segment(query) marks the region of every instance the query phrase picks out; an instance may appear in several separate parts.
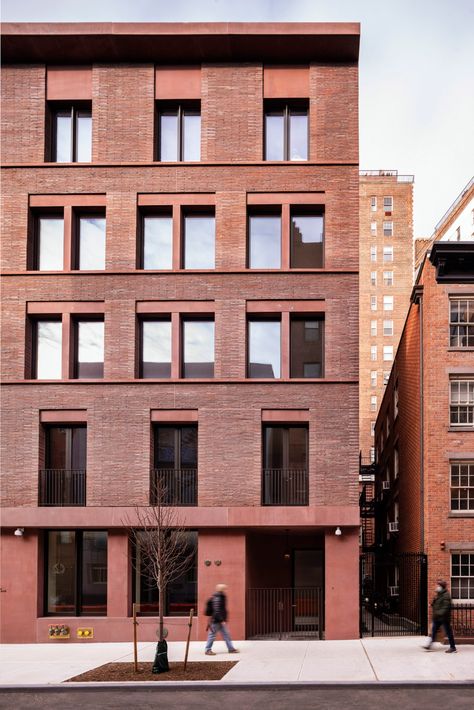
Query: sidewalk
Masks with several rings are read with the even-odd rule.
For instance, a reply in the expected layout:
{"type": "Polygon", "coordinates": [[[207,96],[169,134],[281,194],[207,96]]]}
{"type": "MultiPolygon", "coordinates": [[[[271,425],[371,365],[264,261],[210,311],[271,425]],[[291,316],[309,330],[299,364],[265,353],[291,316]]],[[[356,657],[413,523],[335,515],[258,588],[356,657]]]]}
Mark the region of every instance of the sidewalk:
{"type": "MultiPolygon", "coordinates": [[[[214,646],[217,656],[207,657],[203,654],[203,643],[193,642],[190,649],[189,661],[239,661],[223,679],[212,684],[295,682],[385,682],[474,681],[474,646],[460,645],[456,654],[444,654],[445,647],[437,643],[429,653],[421,648],[424,637],[383,638],[342,641],[245,641],[235,642],[240,655],[228,656],[223,642],[217,641],[214,646]]],[[[4,645],[0,650],[0,685],[41,685],[56,684],[85,671],[109,662],[133,662],[132,643],[101,643],[61,645],[53,642],[49,644],[4,645]]],[[[182,661],[184,657],[184,642],[169,642],[169,661],[182,661]]],[[[139,661],[153,661],[156,644],[140,642],[139,647],[139,661]]]]}

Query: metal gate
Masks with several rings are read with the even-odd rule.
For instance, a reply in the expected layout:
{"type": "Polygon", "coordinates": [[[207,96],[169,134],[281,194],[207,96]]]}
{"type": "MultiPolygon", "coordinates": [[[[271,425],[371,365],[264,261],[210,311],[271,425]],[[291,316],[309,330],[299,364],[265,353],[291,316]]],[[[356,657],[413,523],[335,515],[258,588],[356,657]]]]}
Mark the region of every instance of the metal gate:
{"type": "Polygon", "coordinates": [[[408,553],[366,552],[360,556],[360,588],[361,592],[360,611],[360,636],[395,636],[427,634],[427,556],[422,553],[408,553]]]}
{"type": "Polygon", "coordinates": [[[322,638],[324,625],[323,620],[323,596],[322,589],[318,587],[300,587],[296,588],[250,588],[247,593],[247,638],[259,639],[268,638],[286,639],[291,638],[322,638]]]}

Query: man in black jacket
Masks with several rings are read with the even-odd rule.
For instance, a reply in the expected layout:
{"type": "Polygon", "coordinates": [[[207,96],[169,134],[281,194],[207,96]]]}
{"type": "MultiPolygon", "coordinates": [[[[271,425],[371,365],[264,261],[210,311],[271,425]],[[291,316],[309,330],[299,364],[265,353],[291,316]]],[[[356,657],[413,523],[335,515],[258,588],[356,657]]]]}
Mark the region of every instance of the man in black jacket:
{"type": "Polygon", "coordinates": [[[211,649],[217,633],[220,632],[226,644],[229,653],[238,653],[233,644],[227,625],[227,618],[226,597],[225,592],[228,587],[224,584],[217,584],[216,591],[212,597],[212,614],[210,617],[208,625],[208,636],[205,649],[205,655],[216,655],[211,649]]]}
{"type": "Polygon", "coordinates": [[[424,647],[427,651],[435,640],[438,629],[443,626],[449,641],[449,649],[446,650],[446,653],[456,653],[456,648],[452,628],[450,623],[451,611],[451,597],[447,589],[447,585],[445,581],[439,579],[436,589],[437,593],[431,604],[432,610],[432,631],[431,638],[424,647]]]}

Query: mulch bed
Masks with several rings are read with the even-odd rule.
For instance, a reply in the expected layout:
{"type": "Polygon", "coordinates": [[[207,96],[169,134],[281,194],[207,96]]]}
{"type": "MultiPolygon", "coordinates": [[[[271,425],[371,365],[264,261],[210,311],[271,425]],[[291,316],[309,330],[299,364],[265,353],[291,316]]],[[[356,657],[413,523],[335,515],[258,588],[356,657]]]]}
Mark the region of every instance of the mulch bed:
{"type": "Polygon", "coordinates": [[[86,672],[69,679],[65,682],[113,682],[136,681],[140,682],[147,681],[174,681],[221,680],[237,662],[188,662],[186,672],[184,671],[182,662],[170,662],[170,672],[158,674],[152,674],[152,661],[146,663],[142,662],[138,663],[138,673],[134,673],[134,664],[125,662],[119,663],[109,663],[86,672]]]}

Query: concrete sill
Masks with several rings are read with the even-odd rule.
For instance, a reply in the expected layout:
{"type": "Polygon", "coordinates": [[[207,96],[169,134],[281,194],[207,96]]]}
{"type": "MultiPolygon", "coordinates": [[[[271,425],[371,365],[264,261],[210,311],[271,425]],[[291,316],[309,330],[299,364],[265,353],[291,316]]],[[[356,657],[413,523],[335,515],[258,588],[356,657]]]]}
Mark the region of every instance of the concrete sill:
{"type": "Polygon", "coordinates": [[[474,347],[448,347],[448,352],[472,352],[474,351],[474,347]]]}
{"type": "Polygon", "coordinates": [[[448,518],[474,518],[474,511],[459,511],[455,512],[452,512],[448,514],[448,518]]]}
{"type": "Polygon", "coordinates": [[[474,433],[474,428],[471,424],[470,426],[451,427],[447,428],[449,433],[462,432],[470,432],[474,433]]]}

